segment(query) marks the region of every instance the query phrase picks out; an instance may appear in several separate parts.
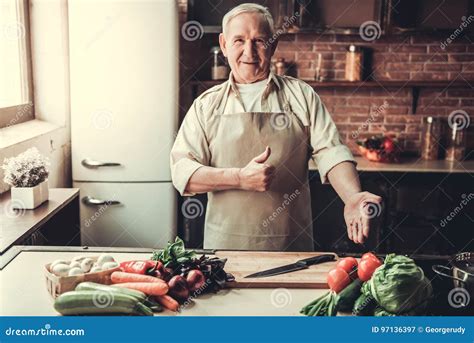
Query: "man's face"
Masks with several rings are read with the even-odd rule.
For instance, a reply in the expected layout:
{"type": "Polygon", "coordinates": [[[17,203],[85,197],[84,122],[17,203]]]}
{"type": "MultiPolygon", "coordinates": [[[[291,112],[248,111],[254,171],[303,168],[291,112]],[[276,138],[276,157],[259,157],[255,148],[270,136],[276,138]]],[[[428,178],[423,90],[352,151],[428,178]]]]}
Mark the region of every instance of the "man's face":
{"type": "Polygon", "coordinates": [[[270,68],[271,58],[277,46],[277,42],[269,44],[270,34],[267,24],[262,15],[258,13],[244,13],[235,17],[228,23],[225,36],[221,33],[219,37],[220,46],[223,53],[227,58],[236,82],[239,83],[251,83],[262,80],[268,77],[268,73],[270,68]]]}

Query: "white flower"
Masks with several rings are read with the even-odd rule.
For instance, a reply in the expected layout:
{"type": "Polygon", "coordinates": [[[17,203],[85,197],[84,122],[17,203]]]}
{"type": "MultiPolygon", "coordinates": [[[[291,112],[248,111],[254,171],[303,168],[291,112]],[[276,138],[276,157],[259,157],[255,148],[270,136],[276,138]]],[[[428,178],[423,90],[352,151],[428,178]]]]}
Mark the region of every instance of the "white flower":
{"type": "Polygon", "coordinates": [[[4,182],[14,187],[34,187],[47,179],[49,172],[47,168],[50,164],[48,159],[39,153],[38,148],[33,147],[15,157],[9,158],[5,158],[2,168],[5,171],[4,182]]]}

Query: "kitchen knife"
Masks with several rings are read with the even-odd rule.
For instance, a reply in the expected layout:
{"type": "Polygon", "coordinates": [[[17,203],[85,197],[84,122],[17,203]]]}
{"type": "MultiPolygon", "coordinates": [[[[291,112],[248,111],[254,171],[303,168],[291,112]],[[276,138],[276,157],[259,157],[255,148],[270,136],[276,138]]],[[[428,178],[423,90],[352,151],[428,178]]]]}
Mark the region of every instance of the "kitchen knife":
{"type": "Polygon", "coordinates": [[[309,268],[309,266],[317,264],[331,261],[335,260],[335,254],[324,254],[313,257],[305,259],[299,260],[294,263],[270,269],[245,276],[244,278],[256,278],[267,277],[291,272],[309,268]]]}

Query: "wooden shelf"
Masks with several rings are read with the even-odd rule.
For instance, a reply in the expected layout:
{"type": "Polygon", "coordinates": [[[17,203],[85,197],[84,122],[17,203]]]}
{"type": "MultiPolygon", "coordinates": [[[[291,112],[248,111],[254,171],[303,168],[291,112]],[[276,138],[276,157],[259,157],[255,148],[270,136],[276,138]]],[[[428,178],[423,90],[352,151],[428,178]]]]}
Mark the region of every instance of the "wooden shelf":
{"type": "MultiPolygon", "coordinates": [[[[328,81],[320,82],[313,80],[301,80],[307,83],[315,89],[328,88],[399,88],[412,88],[412,114],[415,114],[417,109],[419,94],[421,88],[469,88],[473,88],[469,81],[464,80],[442,81],[417,81],[411,80],[405,81],[393,80],[374,80],[353,82],[349,81],[328,81]]],[[[225,80],[191,80],[190,83],[193,88],[193,95],[195,99],[198,95],[198,88],[203,88],[205,90],[221,83],[225,82],[225,80]]]]}

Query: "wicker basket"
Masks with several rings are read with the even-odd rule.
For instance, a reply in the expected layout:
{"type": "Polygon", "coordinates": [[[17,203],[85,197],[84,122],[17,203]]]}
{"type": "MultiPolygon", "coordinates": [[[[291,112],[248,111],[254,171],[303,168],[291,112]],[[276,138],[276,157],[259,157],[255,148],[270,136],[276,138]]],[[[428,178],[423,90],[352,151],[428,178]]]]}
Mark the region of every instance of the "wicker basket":
{"type": "MultiPolygon", "coordinates": [[[[119,266],[115,268],[103,271],[92,273],[86,273],[81,275],[62,277],[57,276],[50,271],[51,262],[45,266],[45,273],[47,290],[54,299],[61,294],[70,291],[74,290],[77,285],[82,282],[93,282],[103,284],[111,284],[110,275],[115,271],[121,270],[119,266]]],[[[87,257],[97,262],[98,256],[87,257]]]]}

